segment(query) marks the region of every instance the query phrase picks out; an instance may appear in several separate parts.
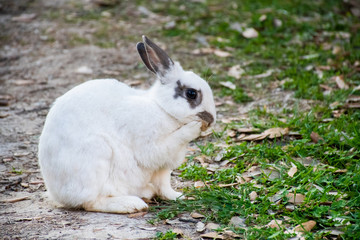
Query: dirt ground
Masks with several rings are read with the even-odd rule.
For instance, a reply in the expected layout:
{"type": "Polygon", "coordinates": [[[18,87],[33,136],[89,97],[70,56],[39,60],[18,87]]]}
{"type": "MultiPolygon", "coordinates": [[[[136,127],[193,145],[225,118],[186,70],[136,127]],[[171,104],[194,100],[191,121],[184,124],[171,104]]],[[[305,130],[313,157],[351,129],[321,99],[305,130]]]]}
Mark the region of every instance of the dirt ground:
{"type": "MultiPolygon", "coordinates": [[[[154,216],[150,212],[144,216],[136,217],[121,215],[68,210],[55,205],[47,198],[43,181],[39,169],[37,159],[37,149],[38,139],[47,113],[54,99],[80,83],[90,78],[128,76],[132,71],[137,73],[130,83],[143,83],[138,87],[147,87],[146,79],[152,77],[148,72],[136,70],[140,60],[135,49],[136,42],[119,39],[116,44],[116,50],[102,48],[92,45],[68,47],[68,37],[73,32],[84,34],[92,29],[90,25],[82,25],[75,28],[63,25],[55,20],[51,21],[41,17],[45,11],[65,11],[73,6],[70,1],[22,1],[6,1],[0,1],[1,46],[0,51],[0,195],[0,239],[47,239],[51,238],[62,239],[94,238],[101,239],[109,238],[114,239],[144,239],[154,237],[157,231],[164,231],[175,226],[163,224],[154,226],[146,222],[154,216]],[[47,40],[48,36],[54,38],[51,42],[47,40]],[[35,14],[35,17],[24,15],[23,14],[35,14]]],[[[181,229],[189,236],[196,238],[195,223],[180,221],[176,227],[181,229]]],[[[139,28],[135,27],[129,28],[123,33],[129,36],[136,35],[141,41],[141,24],[139,28]]],[[[136,15],[138,10],[130,4],[128,11],[136,15]]],[[[87,1],[81,1],[85,5],[92,5],[87,1]]]]}

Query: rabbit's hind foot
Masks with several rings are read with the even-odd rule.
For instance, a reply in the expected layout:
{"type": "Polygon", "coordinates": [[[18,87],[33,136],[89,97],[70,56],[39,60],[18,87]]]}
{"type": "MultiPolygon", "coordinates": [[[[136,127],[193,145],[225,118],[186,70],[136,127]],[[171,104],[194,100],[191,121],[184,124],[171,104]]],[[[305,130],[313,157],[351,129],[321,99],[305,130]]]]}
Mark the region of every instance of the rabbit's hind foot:
{"type": "Polygon", "coordinates": [[[83,208],[87,211],[99,212],[116,213],[131,213],[138,212],[146,210],[148,206],[143,200],[138,197],[134,196],[120,196],[116,197],[99,197],[94,201],[90,201],[83,204],[83,208]]]}

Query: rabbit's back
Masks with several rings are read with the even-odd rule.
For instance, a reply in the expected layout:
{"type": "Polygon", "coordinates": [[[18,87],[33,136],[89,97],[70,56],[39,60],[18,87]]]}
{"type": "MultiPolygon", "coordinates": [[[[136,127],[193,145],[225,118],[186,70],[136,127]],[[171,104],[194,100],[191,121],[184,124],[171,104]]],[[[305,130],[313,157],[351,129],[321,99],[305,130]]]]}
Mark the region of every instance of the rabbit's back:
{"type": "Polygon", "coordinates": [[[45,123],[43,131],[40,137],[39,148],[39,161],[46,185],[50,193],[57,201],[69,206],[76,206],[82,203],[86,199],[96,198],[96,196],[102,187],[98,179],[105,179],[110,171],[109,159],[112,158],[113,151],[111,147],[116,144],[115,138],[123,138],[121,131],[116,132],[120,127],[129,117],[126,113],[130,105],[131,98],[137,98],[142,92],[131,88],[124,84],[112,79],[105,79],[103,80],[92,80],[82,84],[72,89],[57,99],[50,110],[45,123]],[[95,187],[94,188],[82,187],[86,185],[95,187]]]}

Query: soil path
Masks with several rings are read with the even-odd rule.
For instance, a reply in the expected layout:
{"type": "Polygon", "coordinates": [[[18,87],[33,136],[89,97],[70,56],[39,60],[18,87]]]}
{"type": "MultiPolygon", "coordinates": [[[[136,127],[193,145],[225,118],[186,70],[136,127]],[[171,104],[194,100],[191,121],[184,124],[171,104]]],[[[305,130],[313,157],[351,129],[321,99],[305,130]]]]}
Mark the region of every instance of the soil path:
{"type": "MultiPolygon", "coordinates": [[[[77,24],[65,24],[61,17],[50,18],[60,14],[70,18],[74,8],[72,1],[55,0],[51,1],[30,1],[18,0],[16,1],[0,1],[0,25],[1,29],[0,60],[0,198],[0,239],[7,239],[92,238],[103,239],[107,238],[132,239],[151,238],[159,231],[165,231],[171,227],[165,224],[153,225],[146,222],[154,216],[150,213],[140,216],[120,215],[67,210],[55,205],[48,200],[37,162],[37,143],[47,113],[54,99],[80,83],[92,78],[118,77],[124,81],[134,74],[129,84],[141,84],[137,87],[147,87],[146,79],[151,78],[150,73],[138,69],[140,61],[135,49],[136,41],[131,40],[131,35],[141,39],[141,28],[150,27],[131,22],[145,10],[129,4],[123,9],[132,19],[115,24],[120,24],[123,37],[117,40],[115,48],[102,48],[90,43],[94,40],[86,35],[97,30],[98,26],[93,21],[77,24]],[[90,44],[75,44],[80,39],[89,39],[90,44]]],[[[186,235],[196,238],[195,223],[179,222],[176,227],[182,229],[186,235]]],[[[88,1],[76,1],[86,7],[96,7],[88,1]]],[[[151,24],[155,25],[158,20],[151,14],[151,24]]]]}

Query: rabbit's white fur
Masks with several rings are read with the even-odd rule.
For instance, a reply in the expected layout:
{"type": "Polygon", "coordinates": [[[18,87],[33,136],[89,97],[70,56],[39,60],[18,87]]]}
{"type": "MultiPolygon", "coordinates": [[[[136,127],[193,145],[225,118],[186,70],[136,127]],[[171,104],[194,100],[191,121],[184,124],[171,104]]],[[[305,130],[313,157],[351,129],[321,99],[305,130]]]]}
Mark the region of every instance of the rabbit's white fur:
{"type": "Polygon", "coordinates": [[[198,116],[199,112],[209,112],[215,121],[215,107],[211,90],[207,83],[193,72],[184,71],[178,63],[174,63],[169,68],[160,70],[161,74],[157,71],[158,79],[150,89],[145,91],[133,89],[114,79],[102,79],[88,81],[72,89],[56,100],[47,117],[39,144],[39,160],[41,169],[47,189],[53,199],[67,207],[82,207],[89,211],[124,213],[134,212],[147,208],[147,204],[140,198],[150,198],[157,195],[165,199],[174,200],[182,195],[170,186],[170,178],[171,170],[177,167],[184,161],[187,144],[199,136],[203,119],[198,116]],[[181,97],[175,97],[175,90],[180,79],[181,84],[201,91],[202,99],[201,104],[193,108],[189,104],[188,99],[181,97]]]}

